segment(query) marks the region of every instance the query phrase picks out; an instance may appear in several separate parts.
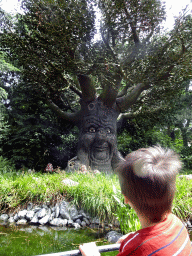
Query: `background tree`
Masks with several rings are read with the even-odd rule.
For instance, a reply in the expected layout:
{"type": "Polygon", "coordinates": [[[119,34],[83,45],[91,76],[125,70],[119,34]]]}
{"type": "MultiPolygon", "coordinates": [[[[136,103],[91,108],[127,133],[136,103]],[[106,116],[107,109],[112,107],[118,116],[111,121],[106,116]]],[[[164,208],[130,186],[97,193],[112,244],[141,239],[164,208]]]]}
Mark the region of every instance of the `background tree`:
{"type": "Polygon", "coordinates": [[[1,147],[3,151],[3,156],[12,160],[18,169],[24,166],[29,168],[33,168],[36,170],[42,170],[46,167],[47,163],[51,162],[55,168],[58,166],[65,168],[69,159],[74,156],[76,149],[77,136],[76,136],[77,131],[71,128],[70,124],[64,124],[63,119],[59,118],[58,116],[54,115],[47,105],[43,103],[41,96],[36,93],[30,85],[26,86],[26,83],[19,78],[16,85],[12,85],[7,92],[8,101],[4,105],[6,112],[7,122],[9,125],[4,133],[1,142],[1,147]]]}
{"type": "Polygon", "coordinates": [[[113,168],[120,158],[116,144],[116,119],[120,113],[119,124],[125,118],[132,118],[138,114],[150,112],[152,108],[160,111],[168,105],[171,99],[181,92],[183,86],[183,82],[191,77],[191,15],[183,16],[176,20],[174,29],[168,34],[160,34],[160,24],[164,18],[165,12],[161,2],[156,0],[140,1],[97,1],[103,16],[101,30],[102,38],[100,42],[93,43],[92,39],[94,34],[94,18],[93,3],[88,1],[40,1],[23,1],[25,15],[18,16],[17,23],[11,26],[10,23],[5,23],[4,32],[1,36],[1,41],[4,47],[10,47],[10,58],[23,68],[22,73],[24,80],[34,88],[41,96],[46,104],[62,118],[79,126],[80,134],[77,157],[81,164],[90,165],[94,168],[100,168],[97,163],[90,163],[90,156],[104,162],[108,155],[114,155],[110,159],[111,163],[101,168],[108,169],[113,168]],[[101,118],[101,113],[105,113],[104,117],[111,115],[112,129],[103,129],[101,120],[92,122],[85,115],[101,118]],[[77,107],[77,102],[71,104],[66,95],[67,87],[81,99],[81,106],[77,107]],[[95,145],[90,144],[90,149],[86,148],[82,134],[88,134],[90,141],[94,133],[99,139],[95,145]],[[114,150],[105,145],[113,141],[114,150]],[[103,139],[104,135],[110,137],[108,143],[103,139]],[[96,106],[97,112],[90,114],[94,106],[96,106]],[[66,110],[66,102],[70,107],[66,110]],[[91,126],[97,122],[96,128],[91,126]],[[91,123],[89,129],[85,126],[91,123]],[[78,120],[80,116],[83,122],[78,120]],[[93,152],[91,148],[96,148],[93,152]]]}

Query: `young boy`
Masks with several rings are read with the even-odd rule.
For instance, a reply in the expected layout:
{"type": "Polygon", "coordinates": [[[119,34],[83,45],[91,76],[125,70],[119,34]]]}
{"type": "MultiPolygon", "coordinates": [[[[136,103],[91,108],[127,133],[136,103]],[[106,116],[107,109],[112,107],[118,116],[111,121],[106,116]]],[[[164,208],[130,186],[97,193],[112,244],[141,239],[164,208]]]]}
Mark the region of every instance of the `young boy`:
{"type": "MultiPolygon", "coordinates": [[[[182,164],[177,154],[170,149],[166,150],[158,146],[140,149],[129,154],[119,166],[117,169],[122,193],[125,199],[125,203],[129,204],[136,212],[141,223],[142,229],[124,236],[119,242],[121,243],[119,252],[117,256],[139,255],[143,256],[150,255],[165,255],[163,256],[172,255],[187,256],[192,255],[192,247],[187,230],[184,225],[175,215],[171,213],[172,203],[174,198],[175,190],[176,176],[182,166],[182,164]]],[[[96,246],[92,243],[81,245],[79,248],[83,256],[93,256],[100,255],[96,246]]]]}

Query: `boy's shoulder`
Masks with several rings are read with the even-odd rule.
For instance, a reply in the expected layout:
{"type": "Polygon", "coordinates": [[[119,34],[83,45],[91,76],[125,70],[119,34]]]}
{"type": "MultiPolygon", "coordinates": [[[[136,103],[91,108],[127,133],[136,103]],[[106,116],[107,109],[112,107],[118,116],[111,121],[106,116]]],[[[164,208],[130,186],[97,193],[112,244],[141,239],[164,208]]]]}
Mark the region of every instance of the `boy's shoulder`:
{"type": "Polygon", "coordinates": [[[191,245],[188,233],[183,223],[174,215],[170,214],[165,220],[153,226],[142,229],[130,235],[122,242],[118,256],[133,255],[149,255],[155,253],[159,251],[165,255],[171,255],[175,253],[183,248],[183,249],[187,256],[188,251],[191,250],[191,245]]]}

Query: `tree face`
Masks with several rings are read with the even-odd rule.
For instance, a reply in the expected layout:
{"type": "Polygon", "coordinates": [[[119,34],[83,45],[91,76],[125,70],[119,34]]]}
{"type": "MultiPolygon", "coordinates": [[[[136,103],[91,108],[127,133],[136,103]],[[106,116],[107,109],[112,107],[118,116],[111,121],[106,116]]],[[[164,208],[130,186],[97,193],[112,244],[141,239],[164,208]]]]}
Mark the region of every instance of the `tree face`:
{"type": "Polygon", "coordinates": [[[89,167],[94,170],[95,169],[102,171],[108,172],[112,171],[112,166],[117,153],[116,131],[116,123],[119,113],[117,109],[115,104],[110,108],[105,106],[101,100],[98,98],[93,101],[88,103],[82,100],[81,103],[81,109],[82,111],[80,125],[80,131],[78,148],[77,159],[80,163],[86,165],[87,169],[89,167]]]}

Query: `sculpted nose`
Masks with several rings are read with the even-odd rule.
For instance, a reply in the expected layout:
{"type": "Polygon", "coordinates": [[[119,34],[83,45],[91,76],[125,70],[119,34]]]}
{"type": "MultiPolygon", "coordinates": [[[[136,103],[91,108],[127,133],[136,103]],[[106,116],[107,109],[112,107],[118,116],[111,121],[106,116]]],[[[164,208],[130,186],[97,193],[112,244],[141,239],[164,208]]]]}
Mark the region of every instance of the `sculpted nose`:
{"type": "Polygon", "coordinates": [[[106,131],[103,129],[99,129],[97,133],[97,139],[100,140],[105,140],[106,138],[106,131]]]}
{"type": "Polygon", "coordinates": [[[100,135],[105,136],[106,136],[106,131],[103,129],[101,129],[98,131],[100,135]]]}

